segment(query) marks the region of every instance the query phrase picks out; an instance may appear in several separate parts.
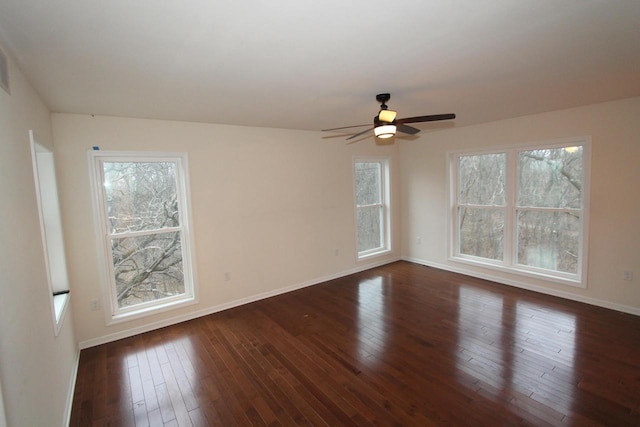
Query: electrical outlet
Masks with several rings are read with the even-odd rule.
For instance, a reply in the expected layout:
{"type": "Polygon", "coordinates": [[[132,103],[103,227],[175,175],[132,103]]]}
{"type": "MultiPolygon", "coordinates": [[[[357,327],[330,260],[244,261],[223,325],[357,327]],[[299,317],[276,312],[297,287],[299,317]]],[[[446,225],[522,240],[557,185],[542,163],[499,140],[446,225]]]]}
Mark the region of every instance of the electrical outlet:
{"type": "Polygon", "coordinates": [[[624,273],[624,280],[629,282],[633,280],[633,272],[629,270],[625,270],[624,273]]]}

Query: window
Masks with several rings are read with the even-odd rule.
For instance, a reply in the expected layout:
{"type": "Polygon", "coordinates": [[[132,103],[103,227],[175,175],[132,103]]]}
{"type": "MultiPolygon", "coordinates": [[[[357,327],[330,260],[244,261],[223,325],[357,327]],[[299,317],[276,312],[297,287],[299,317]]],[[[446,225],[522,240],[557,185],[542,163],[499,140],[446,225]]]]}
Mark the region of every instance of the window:
{"type": "Polygon", "coordinates": [[[358,259],[390,251],[389,239],[389,168],[387,159],[356,159],[354,163],[357,242],[358,259]]]}
{"type": "Polygon", "coordinates": [[[40,223],[48,285],[47,290],[51,298],[51,308],[55,335],[57,336],[60,330],[66,310],[69,294],[69,285],[64,245],[62,224],[60,212],[56,177],[53,153],[45,147],[37,143],[33,131],[29,131],[37,200],[39,212],[40,223]]]}
{"type": "Polygon", "coordinates": [[[158,153],[126,153],[91,151],[90,155],[92,174],[94,181],[96,209],[104,276],[103,297],[108,306],[111,322],[195,302],[194,282],[188,201],[187,160],[186,155],[158,153]]]}
{"type": "Polygon", "coordinates": [[[589,142],[586,138],[533,147],[511,148],[492,151],[455,153],[450,155],[452,214],[452,259],[547,278],[576,286],[585,286],[587,217],[588,211],[588,176],[589,142]]]}

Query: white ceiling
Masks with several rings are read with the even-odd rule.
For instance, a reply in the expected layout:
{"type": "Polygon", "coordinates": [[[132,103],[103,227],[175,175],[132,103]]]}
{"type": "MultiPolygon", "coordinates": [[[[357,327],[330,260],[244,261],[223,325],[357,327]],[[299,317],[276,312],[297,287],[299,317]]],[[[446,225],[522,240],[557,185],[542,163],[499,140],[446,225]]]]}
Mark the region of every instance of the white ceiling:
{"type": "MultiPolygon", "coordinates": [[[[375,93],[391,92],[390,108],[397,110],[400,117],[455,112],[459,126],[640,95],[640,0],[371,0],[223,1],[217,0],[0,0],[0,39],[52,111],[166,119],[311,130],[371,122],[378,109],[375,93]]],[[[434,124],[421,124],[417,126],[425,130],[434,124]]]]}

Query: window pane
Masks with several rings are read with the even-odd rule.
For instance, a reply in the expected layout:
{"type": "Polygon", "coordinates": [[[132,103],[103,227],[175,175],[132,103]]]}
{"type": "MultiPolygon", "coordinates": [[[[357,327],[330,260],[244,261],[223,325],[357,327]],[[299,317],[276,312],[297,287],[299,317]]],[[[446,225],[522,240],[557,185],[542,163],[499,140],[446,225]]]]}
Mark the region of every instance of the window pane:
{"type": "Polygon", "coordinates": [[[357,206],[381,203],[381,164],[378,162],[363,163],[362,161],[355,164],[355,180],[356,202],[357,206]]]}
{"type": "Polygon", "coordinates": [[[570,213],[560,212],[519,211],[517,216],[518,248],[518,263],[525,265],[569,273],[577,273],[580,241],[580,219],[578,215],[570,213]]]}
{"type": "Polygon", "coordinates": [[[179,218],[176,185],[176,165],[171,162],[104,162],[104,183],[110,230],[110,234],[117,233],[158,229],[169,227],[179,226],[179,218]]]}
{"type": "Polygon", "coordinates": [[[491,205],[505,205],[505,179],[506,157],[506,153],[493,153],[493,154],[462,156],[459,159],[459,203],[464,204],[491,205]]]}
{"type": "Polygon", "coordinates": [[[519,153],[518,171],[519,175],[518,192],[518,206],[569,208],[581,208],[582,200],[581,195],[583,176],[582,146],[524,151],[519,153]]]}
{"type": "Polygon", "coordinates": [[[376,206],[357,208],[357,218],[358,252],[361,252],[382,247],[382,235],[381,231],[382,217],[382,207],[376,206]]]}
{"type": "Polygon", "coordinates": [[[182,264],[181,232],[170,232],[123,238],[113,238],[112,243],[113,262],[116,282],[116,295],[119,308],[171,297],[185,292],[184,279],[182,264]]]}
{"type": "Polygon", "coordinates": [[[460,230],[459,237],[460,253],[462,254],[497,260],[503,260],[504,217],[504,211],[501,209],[479,208],[467,208],[461,207],[459,210],[460,230]]]}

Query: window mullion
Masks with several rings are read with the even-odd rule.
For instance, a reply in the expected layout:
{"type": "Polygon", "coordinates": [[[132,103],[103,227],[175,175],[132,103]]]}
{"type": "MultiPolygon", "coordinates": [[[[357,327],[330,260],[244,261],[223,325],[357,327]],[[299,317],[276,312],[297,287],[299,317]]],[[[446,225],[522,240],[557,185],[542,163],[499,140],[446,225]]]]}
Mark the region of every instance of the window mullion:
{"type": "Polygon", "coordinates": [[[119,233],[109,233],[108,236],[111,239],[123,238],[134,237],[139,237],[147,235],[167,233],[176,232],[182,232],[184,227],[180,226],[171,227],[167,227],[159,229],[154,229],[138,231],[131,231],[119,233]]]}
{"type": "Polygon", "coordinates": [[[479,209],[483,209],[496,210],[496,209],[501,210],[505,209],[509,206],[505,204],[503,205],[488,205],[468,204],[458,204],[458,205],[454,207],[459,208],[479,209]]]}
{"type": "Polygon", "coordinates": [[[519,211],[544,212],[572,213],[575,214],[579,214],[582,210],[575,208],[566,208],[546,207],[542,207],[520,206],[516,206],[514,210],[519,211]]]}
{"type": "Polygon", "coordinates": [[[511,150],[507,151],[505,170],[506,170],[506,195],[505,217],[504,232],[504,263],[511,266],[515,264],[517,260],[516,246],[517,236],[516,223],[517,213],[516,209],[518,182],[517,159],[517,152],[511,150]]]}
{"type": "Polygon", "coordinates": [[[358,205],[355,207],[360,208],[379,207],[383,207],[385,205],[382,203],[374,203],[372,204],[362,205],[358,205]]]}

